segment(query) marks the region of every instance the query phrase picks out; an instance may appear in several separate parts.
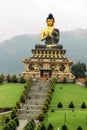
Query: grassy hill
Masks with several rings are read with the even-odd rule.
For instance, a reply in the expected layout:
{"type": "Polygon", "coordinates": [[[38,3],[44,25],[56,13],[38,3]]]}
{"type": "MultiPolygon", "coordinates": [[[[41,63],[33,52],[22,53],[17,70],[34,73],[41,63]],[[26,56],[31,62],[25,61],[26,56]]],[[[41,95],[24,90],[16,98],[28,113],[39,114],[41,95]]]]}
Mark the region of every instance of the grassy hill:
{"type": "MultiPolygon", "coordinates": [[[[40,41],[40,36],[39,34],[37,35],[24,35],[16,36],[12,38],[0,43],[0,73],[7,74],[18,74],[22,72],[24,68],[24,64],[21,61],[22,58],[29,58],[31,55],[31,49],[33,49],[36,43],[37,44],[44,43],[40,41]]],[[[79,61],[87,64],[86,47],[87,49],[87,30],[76,30],[74,31],[64,32],[60,32],[60,41],[59,43],[63,45],[64,49],[66,49],[67,50],[66,55],[68,58],[73,60],[74,62],[74,63],[79,61]]]]}
{"type": "Polygon", "coordinates": [[[16,103],[19,99],[21,95],[24,88],[24,84],[14,83],[8,83],[0,85],[0,106],[1,108],[8,107],[14,107],[16,103]]]}
{"type": "Polygon", "coordinates": [[[50,106],[50,107],[46,116],[46,118],[44,122],[47,127],[50,122],[53,125],[54,129],[55,130],[57,130],[59,127],[59,130],[61,130],[62,125],[66,124],[68,128],[68,130],[77,130],[77,128],[79,125],[84,129],[82,130],[87,130],[87,123],[86,125],[87,118],[86,120],[87,114],[87,107],[86,109],[82,109],[81,106],[82,103],[85,102],[87,106],[87,98],[86,100],[87,92],[87,88],[83,87],[79,85],[71,84],[57,84],[55,88],[55,89],[52,100],[50,106]],[[71,101],[72,101],[75,107],[74,109],[68,107],[71,101]],[[59,102],[61,102],[63,106],[62,108],[58,108],[57,106],[59,102]]]}

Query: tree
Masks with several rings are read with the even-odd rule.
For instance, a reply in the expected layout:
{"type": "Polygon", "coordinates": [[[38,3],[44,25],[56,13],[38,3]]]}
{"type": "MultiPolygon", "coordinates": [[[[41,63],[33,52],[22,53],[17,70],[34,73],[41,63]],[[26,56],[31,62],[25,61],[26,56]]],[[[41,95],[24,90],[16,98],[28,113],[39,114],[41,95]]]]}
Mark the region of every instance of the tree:
{"type": "Polygon", "coordinates": [[[69,107],[70,108],[74,108],[74,106],[73,102],[70,102],[69,107]]]}
{"type": "Polygon", "coordinates": [[[65,124],[62,126],[62,130],[68,130],[67,126],[65,124]]]}
{"type": "Polygon", "coordinates": [[[20,83],[26,83],[26,81],[22,75],[19,80],[20,83]]]}
{"type": "Polygon", "coordinates": [[[4,75],[2,73],[0,76],[0,83],[1,85],[4,81],[4,75]]]}
{"type": "Polygon", "coordinates": [[[7,78],[7,82],[11,82],[11,77],[8,73],[7,78]]]}
{"type": "Polygon", "coordinates": [[[48,126],[47,130],[53,130],[53,125],[50,123],[48,126]]]}
{"type": "Polygon", "coordinates": [[[7,116],[5,119],[5,124],[7,124],[10,120],[11,119],[7,116]]]}
{"type": "Polygon", "coordinates": [[[16,124],[14,120],[12,120],[7,124],[10,126],[11,130],[16,130],[17,125],[16,124]]]}
{"type": "Polygon", "coordinates": [[[82,130],[82,127],[80,126],[78,126],[77,130],[82,130]]]}
{"type": "Polygon", "coordinates": [[[44,124],[43,123],[40,129],[41,130],[46,130],[46,128],[44,124]]]}
{"type": "Polygon", "coordinates": [[[20,102],[25,103],[26,99],[26,97],[24,93],[23,92],[20,98],[20,102]]]}
{"type": "Polygon", "coordinates": [[[14,120],[17,126],[19,126],[19,120],[16,116],[14,119],[14,120]]]}
{"type": "Polygon", "coordinates": [[[87,70],[86,69],[86,64],[84,63],[77,62],[79,63],[75,64],[71,67],[71,71],[73,74],[73,76],[74,74],[76,78],[85,78],[86,76],[86,74],[85,74],[87,70]]]}
{"type": "Polygon", "coordinates": [[[85,109],[86,107],[86,105],[84,101],[81,106],[81,108],[85,109]]]}
{"type": "Polygon", "coordinates": [[[44,119],[44,113],[42,111],[38,116],[38,120],[41,121],[45,120],[44,119]]]}
{"type": "Polygon", "coordinates": [[[10,126],[8,124],[4,126],[3,129],[4,130],[11,130],[10,126]]]}
{"type": "Polygon", "coordinates": [[[17,111],[14,107],[11,113],[11,119],[14,119],[17,115],[17,111]]]}
{"type": "Polygon", "coordinates": [[[16,104],[18,110],[20,107],[20,101],[17,101],[16,104]]]}
{"type": "Polygon", "coordinates": [[[61,102],[59,102],[57,106],[58,108],[62,108],[63,106],[61,102]]]}
{"type": "Polygon", "coordinates": [[[17,83],[18,81],[18,80],[15,74],[12,76],[12,81],[13,83],[17,83]]]}

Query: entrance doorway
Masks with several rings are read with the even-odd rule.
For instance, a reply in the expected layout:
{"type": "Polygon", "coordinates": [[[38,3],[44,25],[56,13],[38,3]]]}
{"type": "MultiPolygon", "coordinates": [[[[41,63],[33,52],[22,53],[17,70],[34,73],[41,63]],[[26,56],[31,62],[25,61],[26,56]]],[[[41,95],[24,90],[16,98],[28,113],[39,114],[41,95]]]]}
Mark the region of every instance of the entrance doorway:
{"type": "Polygon", "coordinates": [[[43,78],[47,78],[45,79],[51,78],[52,74],[52,70],[41,70],[40,73],[40,77],[43,78]]]}

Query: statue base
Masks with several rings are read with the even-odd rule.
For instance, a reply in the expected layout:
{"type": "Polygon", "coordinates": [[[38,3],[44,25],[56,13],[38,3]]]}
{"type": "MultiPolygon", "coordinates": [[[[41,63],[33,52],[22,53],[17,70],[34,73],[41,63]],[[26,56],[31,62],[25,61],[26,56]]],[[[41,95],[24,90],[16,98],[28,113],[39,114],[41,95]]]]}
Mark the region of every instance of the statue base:
{"type": "Polygon", "coordinates": [[[35,44],[35,49],[32,49],[32,56],[30,58],[26,59],[22,59],[22,61],[25,65],[25,69],[22,73],[22,74],[25,78],[26,79],[30,78],[28,77],[33,77],[33,79],[43,79],[56,78],[60,81],[61,81],[65,78],[68,80],[66,81],[72,82],[74,79],[75,78],[70,71],[70,67],[73,63],[72,60],[67,59],[65,56],[66,50],[63,49],[63,46],[59,45],[60,44],[56,45],[47,45],[37,44],[36,46],[35,44]]]}

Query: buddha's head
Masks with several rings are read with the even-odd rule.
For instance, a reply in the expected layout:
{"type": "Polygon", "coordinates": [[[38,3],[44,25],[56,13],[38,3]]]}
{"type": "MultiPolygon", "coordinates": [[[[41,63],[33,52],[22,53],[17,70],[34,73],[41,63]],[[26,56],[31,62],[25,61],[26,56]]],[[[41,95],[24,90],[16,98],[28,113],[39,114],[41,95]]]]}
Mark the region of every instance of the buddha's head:
{"type": "Polygon", "coordinates": [[[55,22],[55,20],[52,14],[49,14],[46,20],[47,26],[53,26],[55,22]]]}

